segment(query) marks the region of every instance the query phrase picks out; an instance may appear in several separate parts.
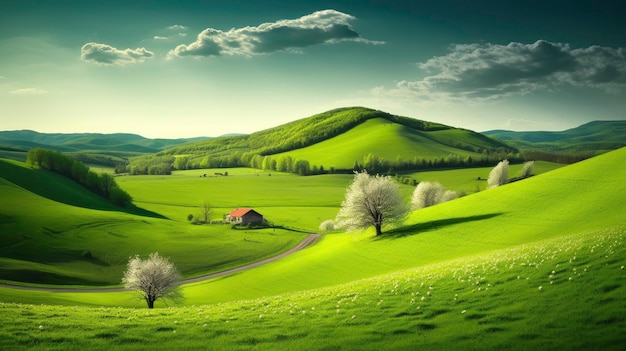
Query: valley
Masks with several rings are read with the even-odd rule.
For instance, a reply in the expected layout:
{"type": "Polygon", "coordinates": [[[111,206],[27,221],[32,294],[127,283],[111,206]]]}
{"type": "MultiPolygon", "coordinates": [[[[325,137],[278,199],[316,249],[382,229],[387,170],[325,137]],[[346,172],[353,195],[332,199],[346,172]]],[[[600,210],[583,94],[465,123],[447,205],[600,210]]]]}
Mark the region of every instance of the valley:
{"type": "MultiPolygon", "coordinates": [[[[25,349],[41,345],[66,349],[106,349],[113,343],[118,349],[195,348],[210,340],[217,349],[294,349],[321,343],[332,349],[351,344],[405,349],[417,344],[427,347],[512,348],[518,341],[531,348],[569,348],[584,345],[616,350],[624,341],[623,307],[626,302],[625,200],[626,148],[616,149],[570,165],[536,160],[532,177],[487,190],[487,180],[494,165],[480,165],[494,157],[523,157],[523,151],[472,132],[424,122],[422,132],[413,123],[368,110],[342,109],[250,136],[231,136],[193,142],[161,151],[173,159],[188,158],[185,169],[172,168],[169,175],[116,175],[116,183],[133,198],[133,207],[118,207],[57,174],[14,159],[0,158],[0,283],[25,287],[54,287],[64,291],[30,291],[0,286],[2,349],[25,349]],[[417,182],[437,182],[461,195],[458,199],[410,212],[403,222],[376,236],[372,228],[363,231],[321,230],[319,224],[336,216],[353,177],[352,168],[360,160],[375,159],[398,185],[404,201],[409,202],[417,182]],[[88,290],[122,287],[121,278],[130,256],[144,256],[157,251],[176,265],[185,280],[248,265],[287,252],[281,259],[228,275],[182,285],[184,299],[175,306],[158,299],[152,311],[130,291],[88,290]],[[293,141],[260,147],[252,141],[261,135],[273,140],[279,133],[341,120],[352,115],[356,122],[341,133],[304,141],[291,150],[293,141]],[[222,223],[229,210],[252,207],[266,218],[267,226],[234,226],[222,223]],[[261,160],[257,167],[198,168],[188,166],[205,158],[261,160]],[[325,170],[305,176],[279,170],[281,159],[304,160],[325,170]],[[382,160],[407,160],[415,158],[445,161],[422,169],[390,169],[382,160]],[[289,251],[313,233],[321,233],[320,241],[299,251],[289,251]],[[210,223],[194,224],[189,218],[200,218],[204,203],[210,205],[210,223]],[[475,159],[477,164],[458,163],[452,168],[446,161],[475,159]]],[[[508,176],[511,180],[521,171],[522,163],[511,163],[508,176]]]]}

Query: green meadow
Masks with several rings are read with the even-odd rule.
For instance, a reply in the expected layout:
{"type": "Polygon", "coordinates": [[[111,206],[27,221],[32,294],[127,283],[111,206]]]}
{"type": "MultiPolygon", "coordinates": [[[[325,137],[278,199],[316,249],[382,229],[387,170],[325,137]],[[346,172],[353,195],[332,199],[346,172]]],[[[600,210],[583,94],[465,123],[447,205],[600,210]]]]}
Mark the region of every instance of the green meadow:
{"type": "Polygon", "coordinates": [[[480,350],[491,349],[587,349],[620,350],[626,340],[623,330],[626,325],[624,314],[626,273],[624,267],[626,228],[622,226],[549,239],[484,254],[465,257],[329,287],[234,302],[152,310],[114,307],[72,307],[0,303],[0,349],[108,350],[112,348],[124,350],[162,349],[315,350],[343,349],[376,350],[384,349],[411,350],[416,348],[480,350]]]}
{"type": "Polygon", "coordinates": [[[0,161],[0,168],[3,176],[0,180],[0,188],[3,199],[0,205],[2,235],[0,239],[0,269],[2,280],[21,283],[88,286],[119,285],[129,257],[139,254],[145,256],[152,252],[158,252],[174,261],[185,278],[223,270],[259,260],[289,249],[303,238],[305,234],[285,229],[233,230],[229,225],[191,225],[184,215],[177,221],[148,210],[137,209],[127,213],[85,190],[75,183],[50,172],[31,168],[22,163],[14,161],[0,161]]]}
{"type": "MultiPolygon", "coordinates": [[[[184,303],[172,309],[159,300],[155,310],[147,311],[131,292],[66,292],[26,291],[0,288],[1,349],[100,349],[208,348],[221,349],[412,349],[416,347],[446,349],[620,349],[625,341],[626,271],[625,227],[626,209],[626,165],[624,148],[566,167],[537,163],[536,176],[497,188],[474,193],[476,178],[486,178],[490,169],[412,173],[415,179],[438,181],[451,190],[466,190],[466,197],[411,213],[402,226],[391,228],[377,238],[372,231],[326,234],[318,244],[278,261],[231,276],[184,285],[184,303]]],[[[171,177],[117,177],[118,184],[132,195],[138,208],[165,218],[64,204],[27,191],[7,179],[1,182],[2,194],[16,204],[2,203],[2,219],[3,237],[2,270],[19,270],[21,264],[33,274],[50,269],[52,276],[75,285],[110,285],[118,283],[127,258],[138,250],[146,253],[157,250],[170,258],[187,276],[217,270],[211,259],[219,253],[206,253],[215,245],[216,251],[231,255],[256,244],[256,256],[284,250],[337,212],[351,175],[298,176],[233,168],[227,177],[214,175],[212,170],[175,172],[171,177]],[[281,229],[236,231],[227,226],[193,226],[185,220],[204,200],[212,203],[216,218],[237,206],[255,206],[281,229]],[[117,277],[96,271],[94,263],[75,257],[88,248],[100,261],[114,254],[119,260],[117,277]],[[75,256],[52,257],[50,248],[62,248],[59,252],[74,252],[75,256]],[[19,257],[12,259],[13,248],[23,248],[19,257]],[[36,208],[42,216],[32,216],[28,211],[36,208]],[[80,228],[79,223],[98,224],[80,228]],[[217,227],[224,233],[210,232],[217,227]]],[[[234,262],[223,263],[221,267],[239,265],[259,259],[241,254],[234,262]]],[[[408,199],[413,187],[401,186],[408,199]]],[[[11,167],[25,167],[19,163],[3,162],[11,167]]],[[[48,284],[59,284],[49,277],[48,284]]]]}

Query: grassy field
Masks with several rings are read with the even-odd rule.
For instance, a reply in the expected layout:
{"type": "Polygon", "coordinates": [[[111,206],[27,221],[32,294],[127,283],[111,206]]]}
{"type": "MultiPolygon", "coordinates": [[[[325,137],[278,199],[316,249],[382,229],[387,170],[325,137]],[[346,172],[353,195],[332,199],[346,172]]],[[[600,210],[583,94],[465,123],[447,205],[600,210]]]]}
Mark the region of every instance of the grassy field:
{"type": "MultiPolygon", "coordinates": [[[[220,349],[413,349],[417,346],[440,349],[620,349],[626,340],[623,331],[626,327],[626,248],[623,243],[626,238],[626,186],[625,148],[499,188],[479,192],[444,204],[413,212],[402,227],[388,230],[382,237],[374,237],[371,231],[326,235],[320,243],[279,261],[237,275],[184,286],[185,307],[150,310],[114,307],[72,307],[77,305],[139,307],[143,303],[133,300],[133,293],[69,293],[27,292],[0,288],[1,349],[24,349],[38,347],[49,349],[134,349],[211,347],[220,349]],[[57,304],[71,307],[24,305],[14,303],[57,304]]],[[[291,184],[286,175],[282,183],[291,184]]]]}
{"type": "MultiPolygon", "coordinates": [[[[0,161],[0,191],[2,198],[0,205],[0,276],[2,280],[28,283],[66,285],[118,285],[129,257],[138,254],[144,256],[157,251],[173,260],[184,276],[189,277],[230,268],[268,257],[286,250],[301,240],[305,234],[280,229],[232,230],[228,225],[192,225],[187,222],[186,216],[173,220],[122,212],[104,200],[83,189],[75,183],[50,172],[32,169],[21,163],[12,161],[0,161]]],[[[147,214],[155,213],[143,210],[147,214]]]]}
{"type": "Polygon", "coordinates": [[[537,350],[576,349],[620,350],[625,342],[626,272],[624,268],[626,227],[622,226],[540,241],[483,254],[461,258],[325,288],[256,299],[209,305],[152,310],[102,307],[95,308],[29,305],[0,303],[0,349],[100,350],[199,349],[262,350],[374,350],[453,349],[476,350],[527,349],[537,350]]]}

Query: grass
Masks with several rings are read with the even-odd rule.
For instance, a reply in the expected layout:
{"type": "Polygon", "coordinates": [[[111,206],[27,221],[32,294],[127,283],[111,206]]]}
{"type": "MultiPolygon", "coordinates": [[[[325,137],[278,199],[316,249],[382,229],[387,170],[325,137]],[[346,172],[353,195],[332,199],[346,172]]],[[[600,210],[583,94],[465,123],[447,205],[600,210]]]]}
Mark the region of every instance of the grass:
{"type": "MultiPolygon", "coordinates": [[[[418,347],[430,349],[621,349],[625,341],[626,265],[625,187],[626,167],[623,163],[626,149],[622,149],[515,183],[414,212],[400,228],[389,228],[385,235],[375,238],[370,231],[348,234],[329,234],[318,244],[285,259],[236,275],[184,286],[185,307],[156,309],[72,307],[78,305],[141,307],[141,302],[132,300],[133,293],[69,293],[25,292],[0,288],[0,349],[24,349],[38,347],[49,349],[142,349],[192,349],[210,346],[219,349],[414,349],[418,347]],[[15,302],[38,304],[65,304],[71,307],[23,305],[15,302]]],[[[286,175],[282,182],[290,183],[286,175]]]]}
{"type": "Polygon", "coordinates": [[[0,165],[3,177],[0,181],[0,190],[3,200],[0,204],[0,278],[6,281],[41,284],[90,286],[95,285],[118,285],[129,257],[138,254],[144,256],[156,251],[172,260],[186,277],[223,270],[265,258],[286,250],[301,240],[305,234],[282,229],[242,230],[232,230],[228,225],[211,225],[197,226],[187,223],[186,216],[176,220],[142,216],[123,212],[64,178],[49,172],[31,169],[18,162],[2,161],[0,165]],[[5,177],[16,180],[21,186],[9,181],[5,177]]]}
{"type": "Polygon", "coordinates": [[[331,167],[339,169],[351,169],[356,161],[362,163],[365,157],[370,153],[389,161],[395,161],[399,157],[405,160],[411,160],[415,157],[429,159],[445,157],[451,154],[457,154],[464,157],[469,156],[477,157],[481,155],[476,153],[462,150],[451,146],[447,143],[452,135],[465,142],[471,138],[471,134],[460,130],[448,130],[429,132],[418,132],[406,126],[381,118],[377,118],[368,120],[344,133],[311,146],[279,154],[273,155],[271,157],[290,156],[294,159],[302,159],[310,161],[312,165],[323,165],[327,170],[331,167]],[[439,139],[447,144],[441,143],[439,139]]]}
{"type": "Polygon", "coordinates": [[[622,226],[550,239],[392,273],[325,288],[220,304],[149,310],[129,308],[41,306],[6,303],[0,304],[0,348],[16,350],[36,348],[67,350],[141,349],[192,349],[205,348],[241,350],[326,350],[341,349],[378,350],[383,349],[412,350],[416,348],[483,350],[508,349],[587,349],[620,350],[626,340],[625,334],[626,273],[624,267],[626,227],[622,226]]]}
{"type": "MultiPolygon", "coordinates": [[[[489,174],[493,167],[481,167],[477,168],[472,168],[445,170],[425,171],[406,173],[402,174],[419,181],[440,182],[446,189],[468,194],[476,192],[486,190],[487,186],[487,181],[489,174]]],[[[534,162],[534,169],[533,174],[542,174],[562,167],[565,165],[550,162],[540,161],[534,162]]],[[[521,164],[513,164],[509,166],[509,176],[514,177],[518,175],[524,165],[521,164]]]]}

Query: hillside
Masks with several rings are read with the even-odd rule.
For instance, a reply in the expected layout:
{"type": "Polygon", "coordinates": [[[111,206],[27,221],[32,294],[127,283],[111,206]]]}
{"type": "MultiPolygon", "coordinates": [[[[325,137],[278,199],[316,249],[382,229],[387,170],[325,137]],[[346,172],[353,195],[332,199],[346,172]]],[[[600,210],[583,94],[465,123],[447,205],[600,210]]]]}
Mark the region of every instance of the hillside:
{"type": "MultiPolygon", "coordinates": [[[[21,162],[0,159],[0,280],[16,283],[71,285],[118,285],[128,258],[137,254],[144,255],[157,251],[176,260],[179,268],[184,276],[189,277],[242,265],[287,250],[302,239],[303,234],[277,229],[274,233],[267,229],[254,232],[254,241],[245,241],[250,233],[244,230],[237,231],[222,225],[209,226],[191,225],[186,219],[186,214],[178,220],[166,219],[159,214],[138,208],[122,209],[114,206],[69,179],[48,171],[33,168],[21,162]]],[[[191,205],[184,209],[186,213],[197,210],[195,206],[191,205]]]]}
{"type": "Polygon", "coordinates": [[[595,121],[584,124],[578,127],[562,131],[551,132],[543,131],[523,131],[519,132],[504,130],[494,130],[483,132],[483,134],[503,141],[520,149],[525,149],[538,150],[550,152],[561,152],[586,153],[597,154],[626,146],[626,120],[619,121],[595,121]]]}
{"type": "Polygon", "coordinates": [[[288,163],[295,164],[298,160],[307,162],[308,166],[351,170],[355,161],[362,164],[369,154],[389,162],[422,160],[433,161],[451,156],[466,159],[469,155],[476,160],[487,154],[516,152],[515,149],[503,143],[477,133],[444,125],[391,114],[362,107],[334,109],[333,110],[248,135],[224,137],[181,145],[163,151],[160,155],[184,156],[190,158],[188,168],[247,166],[255,168],[278,169],[279,158],[288,156],[292,158],[288,163]],[[267,155],[274,160],[268,165],[262,164],[267,155]]]}

